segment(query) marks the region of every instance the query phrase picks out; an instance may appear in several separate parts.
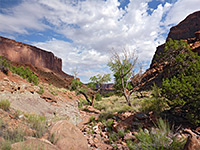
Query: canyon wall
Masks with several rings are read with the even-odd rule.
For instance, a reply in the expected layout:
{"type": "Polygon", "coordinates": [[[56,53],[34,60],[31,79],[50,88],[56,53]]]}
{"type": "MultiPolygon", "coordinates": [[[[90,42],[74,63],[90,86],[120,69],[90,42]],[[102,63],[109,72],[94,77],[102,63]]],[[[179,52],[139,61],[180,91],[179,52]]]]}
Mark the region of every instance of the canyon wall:
{"type": "Polygon", "coordinates": [[[66,77],[70,77],[62,71],[62,60],[54,55],[52,52],[49,52],[36,47],[13,40],[3,37],[0,36],[0,56],[3,56],[12,61],[15,62],[29,65],[30,64],[35,67],[42,69],[48,69],[54,72],[66,77]]]}
{"type": "MultiPolygon", "coordinates": [[[[166,41],[170,38],[174,40],[185,40],[189,42],[190,43],[194,43],[199,40],[193,39],[191,39],[195,37],[195,33],[199,31],[200,31],[200,10],[189,15],[182,21],[177,25],[171,28],[167,38],[166,41]],[[195,40],[197,41],[194,41],[195,40]]],[[[162,54],[164,50],[165,44],[161,44],[163,45],[158,46],[156,51],[153,57],[150,67],[152,67],[154,63],[158,61],[159,55],[163,55],[162,54]]]]}
{"type": "MultiPolygon", "coordinates": [[[[170,38],[174,40],[183,40],[189,44],[192,49],[192,51],[197,52],[200,56],[200,10],[189,15],[182,21],[177,25],[171,28],[167,38],[166,41],[170,38]]],[[[169,64],[168,62],[163,60],[162,58],[164,50],[165,44],[161,44],[163,45],[158,46],[156,51],[154,55],[149,69],[147,69],[145,73],[143,75],[142,84],[142,88],[140,89],[150,89],[153,83],[155,83],[159,86],[161,86],[163,77],[167,77],[167,71],[165,71],[171,67],[167,64],[169,64]]]]}

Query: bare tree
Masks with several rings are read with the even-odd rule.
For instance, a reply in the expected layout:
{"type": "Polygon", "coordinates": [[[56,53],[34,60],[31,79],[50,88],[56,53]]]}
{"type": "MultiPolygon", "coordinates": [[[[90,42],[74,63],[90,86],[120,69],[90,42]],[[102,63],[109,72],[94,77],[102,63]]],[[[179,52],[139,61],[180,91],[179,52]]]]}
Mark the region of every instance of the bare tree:
{"type": "Polygon", "coordinates": [[[112,51],[112,56],[108,64],[108,65],[110,68],[114,73],[114,78],[115,84],[114,82],[114,87],[117,93],[124,96],[126,100],[128,105],[131,106],[130,97],[133,92],[136,91],[136,90],[139,85],[140,80],[141,82],[142,76],[142,69],[141,65],[138,64],[138,58],[135,54],[135,52],[131,52],[124,49],[121,55],[115,51],[112,51]],[[137,73],[136,72],[135,74],[136,70],[138,70],[137,73]],[[139,65],[139,70],[138,68],[139,65]]]}
{"type": "Polygon", "coordinates": [[[74,79],[76,79],[78,74],[79,74],[78,69],[77,67],[76,67],[72,69],[72,72],[74,76],[74,79]]]}

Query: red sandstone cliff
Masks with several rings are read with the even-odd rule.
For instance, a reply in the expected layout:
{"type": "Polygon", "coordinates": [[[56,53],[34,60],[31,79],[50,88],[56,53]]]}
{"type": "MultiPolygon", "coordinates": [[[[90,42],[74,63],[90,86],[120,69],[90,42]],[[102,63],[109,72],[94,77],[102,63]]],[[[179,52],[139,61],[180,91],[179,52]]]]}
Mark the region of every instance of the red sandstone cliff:
{"type": "MultiPolygon", "coordinates": [[[[198,11],[193,13],[188,16],[182,21],[177,25],[171,28],[166,41],[170,38],[174,40],[185,40],[191,47],[193,52],[198,52],[199,56],[200,54],[200,11],[198,11]]],[[[162,55],[164,51],[165,44],[161,44],[163,45],[158,46],[151,63],[150,68],[146,70],[147,71],[143,74],[142,85],[142,89],[150,89],[151,85],[154,83],[155,83],[159,86],[160,86],[162,82],[162,78],[167,76],[166,70],[169,69],[170,65],[169,67],[168,62],[162,59],[162,55]]]]}
{"type": "Polygon", "coordinates": [[[15,62],[23,64],[31,65],[33,66],[45,70],[43,69],[48,69],[53,72],[58,74],[65,78],[72,78],[72,76],[65,74],[62,70],[62,60],[54,55],[52,52],[48,52],[46,51],[30,45],[19,42],[3,37],[0,36],[0,56],[3,56],[12,61],[15,62]]]}
{"type": "Polygon", "coordinates": [[[169,33],[167,39],[172,38],[170,39],[177,40],[183,39],[185,40],[189,38],[193,38],[194,37],[194,33],[200,30],[200,11],[196,11],[198,12],[195,12],[189,15],[182,21],[177,25],[171,28],[169,33]]]}

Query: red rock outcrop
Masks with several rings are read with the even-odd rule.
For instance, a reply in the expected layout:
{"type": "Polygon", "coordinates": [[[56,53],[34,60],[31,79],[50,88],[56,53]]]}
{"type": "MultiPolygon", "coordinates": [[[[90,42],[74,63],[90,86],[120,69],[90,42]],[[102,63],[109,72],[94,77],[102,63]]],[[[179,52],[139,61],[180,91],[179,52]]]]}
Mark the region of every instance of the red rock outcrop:
{"type": "Polygon", "coordinates": [[[193,38],[195,32],[200,30],[200,11],[196,11],[198,12],[195,12],[189,15],[182,21],[177,25],[171,28],[167,38],[167,40],[170,38],[174,40],[176,40],[185,39],[185,40],[189,38],[193,38]]]}
{"type": "MultiPolygon", "coordinates": [[[[200,54],[200,11],[198,11],[193,13],[188,16],[182,21],[177,25],[171,28],[166,41],[170,38],[174,40],[183,40],[187,42],[190,46],[194,52],[198,52],[199,56],[200,54]]],[[[150,89],[153,83],[155,83],[159,86],[161,85],[163,77],[167,77],[167,71],[165,70],[169,69],[170,66],[168,65],[169,63],[162,59],[162,57],[164,50],[165,44],[161,44],[163,45],[158,46],[151,63],[150,68],[146,70],[146,71],[143,75],[142,84],[142,88],[140,89],[150,89]]]]}
{"type": "Polygon", "coordinates": [[[67,78],[72,76],[70,76],[66,74],[62,71],[62,60],[54,55],[52,52],[49,52],[36,47],[13,40],[3,37],[0,36],[0,56],[3,56],[12,61],[15,62],[23,64],[32,65],[35,67],[42,69],[48,69],[53,72],[57,73],[63,77],[67,78]]]}

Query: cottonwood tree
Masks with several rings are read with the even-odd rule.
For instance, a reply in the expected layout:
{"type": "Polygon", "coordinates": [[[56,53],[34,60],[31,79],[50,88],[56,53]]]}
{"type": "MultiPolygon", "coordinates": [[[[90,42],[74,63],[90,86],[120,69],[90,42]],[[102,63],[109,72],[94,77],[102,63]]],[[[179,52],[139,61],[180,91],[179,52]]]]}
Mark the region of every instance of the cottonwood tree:
{"type": "Polygon", "coordinates": [[[98,92],[99,93],[101,91],[103,84],[107,83],[107,82],[111,81],[111,79],[110,74],[102,74],[104,75],[97,74],[99,75],[90,77],[90,80],[93,81],[89,83],[88,86],[90,88],[94,91],[92,95],[92,105],[94,104],[94,100],[98,92]]]}
{"type": "Polygon", "coordinates": [[[116,93],[122,96],[124,96],[128,105],[131,106],[130,97],[133,92],[136,91],[137,87],[138,87],[140,82],[142,78],[142,69],[141,65],[138,64],[138,58],[135,54],[135,52],[131,52],[124,49],[121,55],[115,51],[112,51],[112,57],[111,57],[109,62],[108,65],[110,68],[114,73],[114,87],[116,91],[116,93]],[[135,70],[139,70],[138,73],[134,73],[137,71],[135,70]],[[138,68],[139,65],[139,69],[138,68]]]}
{"type": "Polygon", "coordinates": [[[71,85],[71,90],[74,90],[81,94],[85,97],[89,104],[89,105],[93,105],[94,104],[94,100],[97,94],[98,93],[99,93],[102,87],[102,85],[111,80],[110,75],[111,74],[106,74],[102,75],[98,74],[97,76],[94,76],[89,79],[93,82],[91,82],[87,84],[87,88],[86,86],[82,84],[82,82],[77,79],[72,80],[71,85]],[[91,95],[92,99],[92,101],[89,100],[88,95],[91,95]],[[91,88],[93,90],[90,90],[91,88]],[[88,89],[89,87],[90,89],[88,89]]]}

